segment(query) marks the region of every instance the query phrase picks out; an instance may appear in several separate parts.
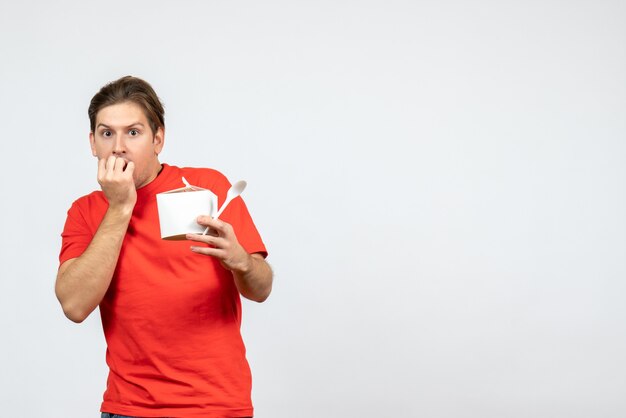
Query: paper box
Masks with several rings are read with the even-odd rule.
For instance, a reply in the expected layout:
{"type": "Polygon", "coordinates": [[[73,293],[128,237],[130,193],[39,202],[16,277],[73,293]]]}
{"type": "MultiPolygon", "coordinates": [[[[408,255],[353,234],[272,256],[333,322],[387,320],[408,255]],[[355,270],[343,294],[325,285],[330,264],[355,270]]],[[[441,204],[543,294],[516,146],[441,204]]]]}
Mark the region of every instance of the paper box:
{"type": "Polygon", "coordinates": [[[217,210],[217,196],[209,190],[189,185],[184,179],[185,187],[161,193],[156,195],[160,227],[161,238],[167,240],[184,240],[187,233],[203,234],[205,228],[197,223],[196,220],[199,215],[207,215],[214,216],[217,210]]]}

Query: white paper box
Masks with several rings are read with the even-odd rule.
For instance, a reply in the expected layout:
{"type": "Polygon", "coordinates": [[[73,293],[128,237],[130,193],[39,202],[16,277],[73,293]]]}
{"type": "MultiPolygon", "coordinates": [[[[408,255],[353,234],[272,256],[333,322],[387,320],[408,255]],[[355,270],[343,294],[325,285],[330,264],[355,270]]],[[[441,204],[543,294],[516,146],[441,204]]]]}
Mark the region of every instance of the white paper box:
{"type": "Polygon", "coordinates": [[[156,194],[161,236],[162,239],[171,240],[184,240],[187,233],[191,233],[202,234],[206,228],[197,223],[196,220],[199,215],[208,215],[213,216],[217,210],[217,196],[211,191],[194,186],[191,186],[156,194]]]}

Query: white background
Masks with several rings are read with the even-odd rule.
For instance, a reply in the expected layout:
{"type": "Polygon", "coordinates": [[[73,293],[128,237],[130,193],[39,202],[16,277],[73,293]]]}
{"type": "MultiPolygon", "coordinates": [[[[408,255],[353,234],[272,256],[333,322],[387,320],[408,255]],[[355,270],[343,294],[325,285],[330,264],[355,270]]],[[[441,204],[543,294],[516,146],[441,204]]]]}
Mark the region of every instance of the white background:
{"type": "Polygon", "coordinates": [[[1,197],[0,238],[0,403],[3,416],[96,418],[106,381],[105,348],[98,312],[79,326],[64,318],[53,291],[62,226],[71,201],[97,188],[96,163],[88,147],[87,103],[102,85],[128,73],[149,80],[166,105],[166,144],[162,160],[174,165],[217,167],[233,181],[245,178],[249,184],[244,197],[268,247],[275,272],[275,289],[266,304],[245,303],[243,332],[254,377],[253,397],[257,418],[326,417],[626,417],[626,27],[626,4],[622,1],[224,1],[0,1],[0,177],[1,197]]]}

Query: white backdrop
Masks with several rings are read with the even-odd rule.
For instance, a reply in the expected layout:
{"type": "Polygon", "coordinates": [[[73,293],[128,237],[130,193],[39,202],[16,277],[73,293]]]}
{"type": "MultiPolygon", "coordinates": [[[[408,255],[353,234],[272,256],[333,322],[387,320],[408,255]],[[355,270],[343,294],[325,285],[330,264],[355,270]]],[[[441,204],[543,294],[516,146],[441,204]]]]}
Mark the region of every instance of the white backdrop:
{"type": "Polygon", "coordinates": [[[32,1],[0,0],[1,241],[0,322],[0,403],[3,416],[96,418],[106,378],[105,347],[98,313],[79,326],[64,318],[53,291],[62,228],[70,202],[96,188],[96,162],[89,152],[87,108],[90,98],[105,83],[129,73],[149,80],[166,105],[166,144],[162,160],[175,165],[216,167],[232,179],[249,181],[244,197],[267,244],[275,274],[274,292],[265,304],[245,302],[243,331],[254,376],[253,398],[258,418],[381,417],[626,417],[626,333],[626,4],[622,1],[340,1],[32,1]]]}

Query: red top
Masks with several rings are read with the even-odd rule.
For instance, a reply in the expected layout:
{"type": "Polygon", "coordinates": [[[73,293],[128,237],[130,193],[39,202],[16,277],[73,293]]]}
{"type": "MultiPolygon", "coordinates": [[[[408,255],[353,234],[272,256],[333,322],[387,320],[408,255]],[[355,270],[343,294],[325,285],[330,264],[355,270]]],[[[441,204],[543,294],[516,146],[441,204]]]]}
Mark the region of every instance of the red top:
{"type": "MultiPolygon", "coordinates": [[[[163,169],[151,183],[137,190],[137,200],[110,286],[99,307],[107,345],[106,359],[110,370],[101,411],[118,414],[148,417],[237,417],[254,415],[251,400],[251,376],[240,331],[241,317],[241,301],[231,273],[214,258],[191,252],[190,247],[198,242],[161,240],[155,194],[185,186],[182,181],[183,175],[190,184],[211,190],[218,196],[218,207],[223,202],[230,184],[222,174],[212,169],[180,168],[163,164],[163,169]]],[[[80,256],[90,243],[108,207],[108,202],[100,190],[78,199],[70,208],[63,233],[60,263],[80,256]]],[[[249,252],[267,255],[265,247],[242,199],[236,197],[219,218],[231,224],[241,245],[249,252]]]]}

